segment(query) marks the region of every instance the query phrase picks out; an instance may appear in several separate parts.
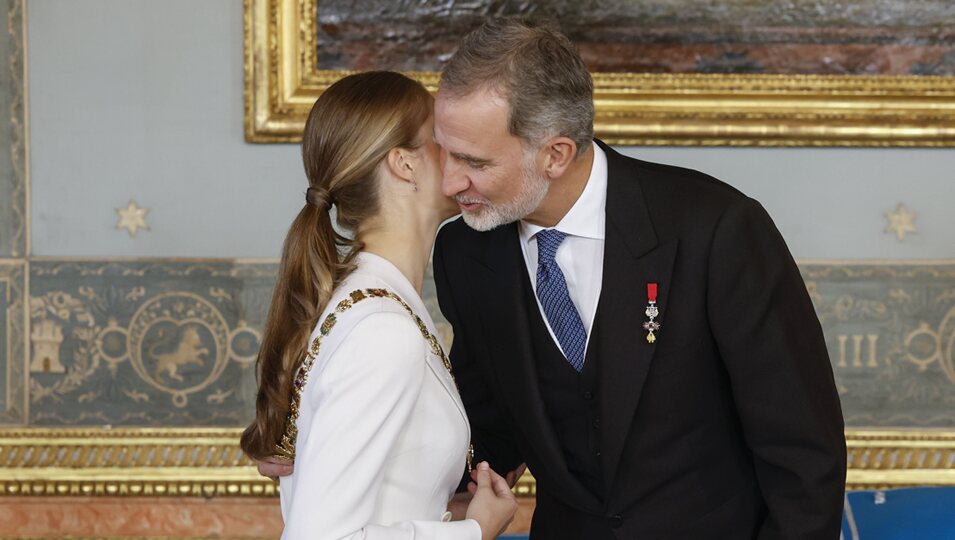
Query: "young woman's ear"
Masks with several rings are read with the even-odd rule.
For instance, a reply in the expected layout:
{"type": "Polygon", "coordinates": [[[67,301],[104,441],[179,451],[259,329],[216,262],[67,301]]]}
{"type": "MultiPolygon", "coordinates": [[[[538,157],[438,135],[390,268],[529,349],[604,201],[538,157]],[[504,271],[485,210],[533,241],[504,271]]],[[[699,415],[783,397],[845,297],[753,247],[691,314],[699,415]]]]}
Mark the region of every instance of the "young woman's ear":
{"type": "Polygon", "coordinates": [[[395,177],[408,182],[414,182],[415,157],[411,151],[403,148],[393,148],[388,154],[386,160],[390,171],[395,177]]]}

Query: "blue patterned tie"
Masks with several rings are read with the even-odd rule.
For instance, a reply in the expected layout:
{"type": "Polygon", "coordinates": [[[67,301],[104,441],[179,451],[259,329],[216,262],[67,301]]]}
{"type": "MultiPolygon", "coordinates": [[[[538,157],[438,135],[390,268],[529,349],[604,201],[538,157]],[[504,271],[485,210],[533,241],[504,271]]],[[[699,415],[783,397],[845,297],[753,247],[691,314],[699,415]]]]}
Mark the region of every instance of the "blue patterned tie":
{"type": "Polygon", "coordinates": [[[538,260],[536,293],[549,323],[568,361],[578,372],[582,370],[587,337],[584,327],[578,312],[570,297],[564,275],[555,260],[556,253],[566,234],[556,230],[542,230],[536,234],[538,245],[538,260]]]}

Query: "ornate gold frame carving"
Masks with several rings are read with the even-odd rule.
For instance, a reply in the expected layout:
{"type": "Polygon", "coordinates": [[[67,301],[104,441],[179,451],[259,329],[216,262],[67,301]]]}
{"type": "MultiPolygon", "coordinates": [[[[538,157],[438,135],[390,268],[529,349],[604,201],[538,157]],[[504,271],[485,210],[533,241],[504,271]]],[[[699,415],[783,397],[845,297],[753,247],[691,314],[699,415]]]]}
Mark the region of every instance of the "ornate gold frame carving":
{"type": "Polygon", "coordinates": [[[912,486],[955,486],[955,433],[939,431],[893,430],[876,431],[876,430],[847,431],[848,463],[847,489],[876,489],[912,486]]]}
{"type": "MultiPolygon", "coordinates": [[[[89,495],[100,496],[261,497],[278,496],[277,484],[260,476],[238,447],[239,429],[231,428],[9,428],[0,430],[0,496],[52,496],[89,495]]],[[[919,485],[955,485],[955,433],[935,431],[882,431],[855,430],[847,432],[849,458],[848,489],[878,489],[919,485]]],[[[527,473],[514,489],[519,496],[532,497],[536,494],[536,481],[527,473]]]]}
{"type": "MultiPolygon", "coordinates": [[[[739,146],[834,146],[955,147],[955,77],[882,76],[682,75],[599,73],[594,75],[597,116],[595,123],[597,135],[613,145],[739,146]]],[[[318,0],[244,0],[245,54],[245,140],[256,143],[298,142],[308,110],[324,88],[348,72],[318,70],[315,66],[315,26],[318,0]]],[[[411,72],[432,91],[437,87],[437,72],[411,72]]]]}
{"type": "Polygon", "coordinates": [[[164,496],[273,496],[278,494],[277,484],[260,476],[238,446],[239,429],[231,428],[9,428],[0,430],[0,495],[15,496],[37,495],[164,496]]]}

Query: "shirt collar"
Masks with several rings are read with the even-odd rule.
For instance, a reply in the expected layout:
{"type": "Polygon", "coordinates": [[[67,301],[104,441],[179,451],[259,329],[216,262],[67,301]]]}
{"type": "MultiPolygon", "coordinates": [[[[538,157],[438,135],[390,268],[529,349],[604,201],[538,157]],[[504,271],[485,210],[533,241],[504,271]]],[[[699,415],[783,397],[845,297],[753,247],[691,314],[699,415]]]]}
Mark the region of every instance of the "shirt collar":
{"type": "MultiPolygon", "coordinates": [[[[592,143],[594,151],[593,163],[588,181],[583,191],[569,211],[565,215],[553,228],[569,235],[599,240],[605,240],[606,201],[608,168],[606,154],[596,143],[592,143]]],[[[540,231],[546,228],[526,222],[522,220],[519,225],[519,231],[522,242],[526,243],[540,231]]]]}

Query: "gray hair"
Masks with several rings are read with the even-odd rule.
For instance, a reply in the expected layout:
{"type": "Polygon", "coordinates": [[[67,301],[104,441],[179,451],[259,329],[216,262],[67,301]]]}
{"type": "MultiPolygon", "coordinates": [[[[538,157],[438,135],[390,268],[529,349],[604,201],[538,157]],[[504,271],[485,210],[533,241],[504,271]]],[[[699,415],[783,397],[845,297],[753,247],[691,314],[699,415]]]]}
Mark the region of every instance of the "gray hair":
{"type": "Polygon", "coordinates": [[[514,18],[497,18],[489,20],[466,36],[443,70],[439,89],[456,97],[463,97],[482,89],[498,91],[507,99],[509,106],[508,128],[510,133],[536,148],[550,137],[565,136],[577,143],[577,157],[588,149],[593,139],[594,106],[592,78],[580,55],[570,40],[552,26],[514,18]]]}

